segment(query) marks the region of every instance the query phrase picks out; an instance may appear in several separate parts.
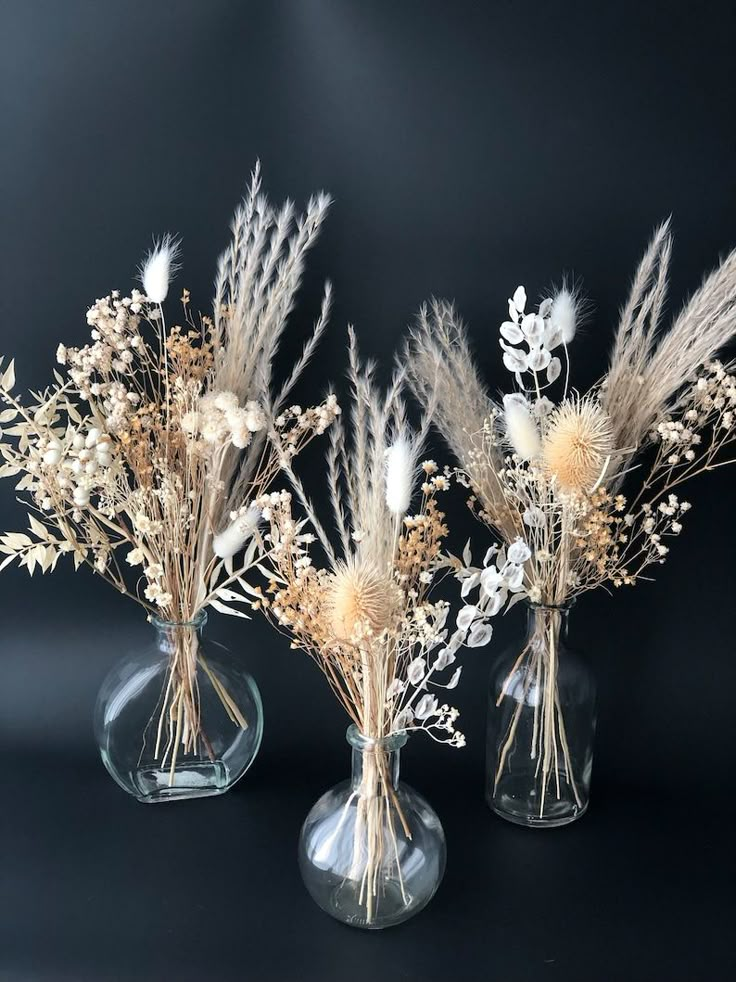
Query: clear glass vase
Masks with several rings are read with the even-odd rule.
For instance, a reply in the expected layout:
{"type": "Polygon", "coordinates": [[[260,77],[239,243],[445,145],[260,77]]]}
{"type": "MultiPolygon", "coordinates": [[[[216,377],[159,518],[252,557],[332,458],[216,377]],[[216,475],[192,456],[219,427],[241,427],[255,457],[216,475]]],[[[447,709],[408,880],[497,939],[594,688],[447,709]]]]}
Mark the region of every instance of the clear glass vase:
{"type": "Polygon", "coordinates": [[[352,776],[322,796],[309,813],[301,831],[299,846],[299,861],[302,877],[312,898],[327,913],[346,924],[367,929],[379,929],[400,923],[422,910],[433,896],[443,876],[446,858],[445,836],[437,815],[422,797],[399,780],[399,753],[407,738],[403,733],[379,741],[364,737],[354,725],[346,733],[352,749],[352,776]]]}
{"type": "Polygon", "coordinates": [[[256,756],[262,739],[263,715],[260,693],[253,679],[223,645],[202,639],[208,616],[203,612],[192,622],[175,622],[153,619],[155,643],[118,663],[105,679],[99,693],[95,711],[95,733],[103,762],[111,775],[123,789],[143,802],[168,801],[219,794],[228,790],[244,774],[256,756]]]}
{"type": "Polygon", "coordinates": [[[533,827],[553,827],[567,824],[581,817],[588,808],[595,726],[595,681],[587,660],[567,647],[567,626],[570,607],[528,604],[526,636],[523,641],[504,653],[494,667],[491,682],[487,750],[487,800],[493,811],[510,822],[533,827]]]}

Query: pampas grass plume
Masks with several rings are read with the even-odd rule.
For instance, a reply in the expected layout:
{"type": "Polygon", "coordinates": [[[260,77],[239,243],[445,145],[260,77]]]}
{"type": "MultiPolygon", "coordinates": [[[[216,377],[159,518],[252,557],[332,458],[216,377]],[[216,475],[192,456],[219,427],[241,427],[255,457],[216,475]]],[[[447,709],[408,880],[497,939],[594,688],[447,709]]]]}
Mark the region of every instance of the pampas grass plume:
{"type": "Polygon", "coordinates": [[[160,241],[154,243],[153,249],[147,254],[140,269],[140,277],[144,292],[149,300],[160,305],[166,299],[171,278],[179,268],[177,261],[180,250],[180,241],[167,233],[160,241]]]}
{"type": "Polygon", "coordinates": [[[514,396],[505,396],[504,401],[504,415],[507,437],[516,454],[524,460],[532,460],[538,455],[541,449],[541,438],[537,425],[525,400],[514,396]]]}
{"type": "Polygon", "coordinates": [[[412,488],[413,455],[410,442],[405,436],[400,436],[387,448],[385,456],[386,460],[385,485],[386,501],[389,510],[395,515],[405,515],[409,508],[412,488]]]}

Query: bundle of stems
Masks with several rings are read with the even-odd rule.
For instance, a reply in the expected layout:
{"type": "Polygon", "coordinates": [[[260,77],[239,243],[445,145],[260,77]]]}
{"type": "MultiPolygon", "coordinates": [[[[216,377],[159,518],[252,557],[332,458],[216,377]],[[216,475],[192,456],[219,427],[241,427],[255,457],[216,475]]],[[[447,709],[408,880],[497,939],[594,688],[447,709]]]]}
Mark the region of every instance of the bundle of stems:
{"type": "Polygon", "coordinates": [[[58,345],[55,383],[23,401],[14,395],[15,371],[12,361],[0,378],[0,399],[3,403],[0,477],[21,477],[15,487],[29,507],[29,531],[0,536],[1,568],[15,561],[31,573],[53,571],[61,555],[70,554],[76,569],[85,564],[160,621],[181,626],[170,632],[169,662],[156,732],[156,757],[174,780],[178,755],[210,748],[199,711],[195,666],[202,664],[231,718],[244,727],[248,722],[200,656],[193,623],[206,607],[242,617],[250,600],[245,577],[267,553],[258,531],[260,515],[255,502],[314,435],[324,432],[340,410],[333,395],[313,408],[284,407],[292,387],[306,365],[326,325],[331,293],[326,287],[321,313],[302,355],[277,395],[272,394],[272,361],[300,285],[306,254],[313,243],[330,202],[324,194],[311,199],[301,217],[289,202],[275,211],[260,190],[259,168],[233,221],[231,244],[219,262],[213,315],[194,317],[187,290],[182,293],[182,322],[168,328],[163,306],[178,259],[178,244],[167,235],[148,255],[141,269],[142,290],[123,297],[116,291],[95,302],[86,315],[92,338],[80,348],[58,345]]]}
{"type": "MultiPolygon", "coordinates": [[[[672,241],[668,222],[656,231],[638,269],[616,331],[609,367],[602,379],[583,395],[570,388],[569,350],[586,307],[578,292],[565,284],[531,311],[522,286],[508,300],[509,317],[499,327],[503,361],[516,384],[499,402],[490,397],[475,366],[464,328],[452,304],[436,299],[422,308],[406,349],[409,382],[420,403],[429,409],[459,461],[459,478],[470,491],[468,504],[477,518],[506,548],[521,538],[525,546],[522,581],[510,584],[495,549],[490,550],[482,567],[471,567],[469,552],[455,567],[465,596],[477,588],[477,600],[461,611],[462,624],[481,642],[491,638],[489,621],[511,589],[548,612],[539,618],[540,629],[520,658],[534,660],[527,677],[539,677],[540,714],[530,753],[539,762],[541,814],[547,793],[559,794],[559,779],[572,780],[557,683],[560,616],[557,612],[587,590],[634,585],[669,554],[668,540],[679,534],[690,504],[673,493],[684,480],[734,461],[736,394],[734,363],[722,364],[715,356],[736,332],[736,252],[732,252],[706,279],[665,332],[661,326],[672,241]]],[[[499,753],[497,778],[508,763],[515,738],[514,716],[499,753]]]]}

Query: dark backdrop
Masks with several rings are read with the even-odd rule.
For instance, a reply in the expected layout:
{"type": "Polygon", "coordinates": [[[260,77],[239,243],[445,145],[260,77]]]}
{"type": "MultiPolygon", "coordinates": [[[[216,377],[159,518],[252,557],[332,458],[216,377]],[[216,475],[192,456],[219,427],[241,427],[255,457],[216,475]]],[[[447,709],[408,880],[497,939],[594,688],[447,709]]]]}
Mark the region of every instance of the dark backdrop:
{"type": "MultiPolygon", "coordinates": [[[[418,304],[432,293],[457,298],[491,387],[506,381],[496,340],[507,297],[519,282],[534,296],[565,270],[581,277],[596,314],[573,348],[575,380],[583,388],[602,373],[618,307],[653,226],[672,212],[677,236],[670,299],[673,312],[735,241],[733,11],[731,2],[661,3],[224,2],[220,0],[2,0],[0,11],[2,125],[0,255],[1,350],[15,356],[20,386],[45,385],[58,341],[83,343],[86,305],[112,288],[127,290],[152,233],[181,232],[186,252],[180,282],[205,309],[229,217],[258,156],[272,197],[302,200],[321,187],[336,198],[283,352],[294,353],[317,309],[321,282],[329,275],[337,295],[332,325],[306,381],[304,398],[341,379],[346,322],[355,322],[364,352],[386,366],[418,304]]],[[[334,924],[312,905],[299,881],[294,848],[301,820],[318,794],[347,774],[344,720],[316,669],[262,624],[211,620],[214,633],[242,651],[262,688],[267,728],[260,757],[236,791],[220,799],[144,809],[113,786],[97,759],[89,723],[96,690],[111,664],[149,633],[139,611],[89,576],[63,567],[45,579],[9,569],[2,574],[0,712],[3,768],[0,855],[0,978],[10,980],[354,980],[721,979],[733,968],[731,799],[734,688],[732,474],[722,471],[687,493],[696,506],[658,581],[609,598],[600,590],[577,605],[571,635],[595,660],[600,706],[592,805],[583,821],[567,829],[533,834],[493,819],[481,799],[485,692],[493,650],[520,628],[517,611],[499,624],[492,648],[469,652],[458,698],[469,746],[461,754],[417,739],[405,752],[404,774],[432,800],[447,830],[448,874],[433,904],[415,921],[378,937],[334,924]]],[[[1,529],[21,529],[25,516],[8,486],[0,489],[1,529]]],[[[451,506],[459,549],[469,527],[459,498],[451,506]]]]}

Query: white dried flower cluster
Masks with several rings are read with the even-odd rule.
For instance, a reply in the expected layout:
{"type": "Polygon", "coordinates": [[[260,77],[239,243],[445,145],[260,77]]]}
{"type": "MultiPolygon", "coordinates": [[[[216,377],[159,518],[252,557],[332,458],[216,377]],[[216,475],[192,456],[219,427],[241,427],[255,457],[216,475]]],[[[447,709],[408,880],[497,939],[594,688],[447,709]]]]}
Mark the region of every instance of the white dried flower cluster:
{"type": "Polygon", "coordinates": [[[680,412],[677,419],[669,416],[657,423],[650,435],[651,441],[660,445],[655,470],[666,467],[671,469],[691,466],[694,462],[702,460],[711,465],[723,448],[736,438],[736,375],[716,359],[708,363],[693,384],[682,398],[680,412]],[[708,439],[704,442],[702,433],[707,433],[708,439]]]}
{"type": "MultiPolygon", "coordinates": [[[[564,394],[557,406],[542,393],[536,375],[548,361],[542,352],[574,338],[581,302],[566,288],[549,300],[541,302],[538,313],[526,313],[526,292],[520,286],[509,303],[510,318],[501,330],[505,365],[514,372],[520,390],[503,396],[503,413],[494,405],[466,453],[460,479],[472,492],[468,503],[479,519],[503,536],[508,548],[517,537],[525,538],[531,550],[526,573],[526,594],[531,601],[556,606],[585,591],[608,582],[616,586],[635,584],[648,565],[662,563],[669,552],[665,537],[679,534],[689,503],[680,503],[672,491],[677,484],[721,460],[723,450],[735,439],[736,385],[733,368],[711,360],[677,397],[677,413],[655,420],[648,437],[658,450],[632,510],[618,488],[624,479],[631,450],[613,443],[616,427],[600,401],[605,384],[583,397],[564,394]],[[533,387],[524,390],[521,377],[527,371],[535,377],[533,387]],[[509,349],[512,344],[524,345],[527,350],[509,349]]],[[[476,637],[491,637],[484,628],[476,637]]],[[[462,611],[463,625],[471,613],[462,611]]]]}
{"type": "Polygon", "coordinates": [[[197,408],[187,412],[182,416],[181,423],[182,428],[187,435],[196,439],[201,439],[205,444],[218,445],[229,442],[237,449],[246,449],[252,440],[252,434],[265,428],[267,422],[265,413],[256,401],[250,400],[243,406],[239,406],[237,396],[231,392],[208,392],[198,401],[197,408]]]}
{"type": "Polygon", "coordinates": [[[49,511],[59,499],[64,500],[70,493],[73,506],[76,510],[89,506],[92,494],[103,495],[109,490],[112,477],[112,442],[110,437],[95,426],[74,428],[70,426],[62,437],[41,438],[37,445],[38,452],[42,452],[42,463],[37,485],[38,489],[27,487],[36,499],[41,495],[40,506],[44,511],[49,511]]]}
{"type": "Polygon", "coordinates": [[[151,311],[145,297],[135,289],[129,297],[121,297],[118,291],[96,301],[87,313],[87,321],[91,328],[92,343],[79,348],[59,346],[57,350],[57,362],[65,366],[82,399],[93,399],[99,404],[106,427],[111,433],[121,432],[140,401],[140,390],[127,379],[139,369],[135,364],[144,355],[146,347],[140,331],[141,322],[144,317],[153,318],[156,312],[151,311]]]}
{"type": "Polygon", "coordinates": [[[301,448],[304,434],[309,433],[322,436],[342,412],[335,394],[331,392],[324,401],[316,406],[304,408],[295,404],[279,414],[274,421],[274,428],[278,436],[278,441],[284,460],[288,461],[298,454],[301,448]]]}

